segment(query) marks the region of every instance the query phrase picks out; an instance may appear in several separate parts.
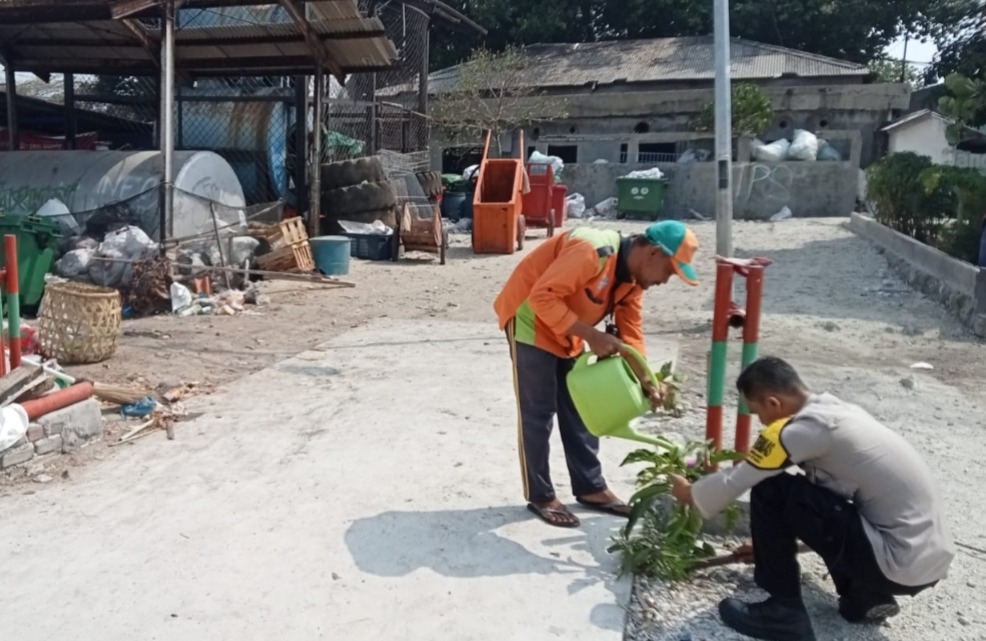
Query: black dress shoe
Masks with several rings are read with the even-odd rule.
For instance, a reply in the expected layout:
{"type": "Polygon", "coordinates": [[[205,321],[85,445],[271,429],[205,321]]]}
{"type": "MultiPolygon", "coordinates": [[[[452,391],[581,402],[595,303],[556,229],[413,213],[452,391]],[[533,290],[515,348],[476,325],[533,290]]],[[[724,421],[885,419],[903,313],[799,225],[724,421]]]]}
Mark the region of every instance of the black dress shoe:
{"type": "Polygon", "coordinates": [[[895,616],[900,613],[900,608],[895,598],[891,595],[871,595],[866,597],[856,596],[839,596],[839,612],[844,619],[851,623],[880,623],[891,617],[895,616]]]}
{"type": "Polygon", "coordinates": [[[747,636],[766,641],[816,641],[810,619],[803,604],[789,605],[772,598],[760,603],[748,604],[733,598],[722,600],[719,605],[719,613],[725,625],[747,636]]]}

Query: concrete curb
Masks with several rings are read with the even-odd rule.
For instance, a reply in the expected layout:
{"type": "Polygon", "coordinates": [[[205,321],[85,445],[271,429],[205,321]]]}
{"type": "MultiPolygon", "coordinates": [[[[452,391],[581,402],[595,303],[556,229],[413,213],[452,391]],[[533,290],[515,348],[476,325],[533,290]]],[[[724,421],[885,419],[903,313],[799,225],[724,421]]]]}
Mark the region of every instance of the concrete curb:
{"type": "Polygon", "coordinates": [[[949,314],[956,318],[979,337],[986,338],[986,274],[980,268],[950,256],[887,227],[869,217],[854,212],[847,227],[854,233],[876,245],[885,255],[890,265],[911,286],[944,305],[949,314]]]}

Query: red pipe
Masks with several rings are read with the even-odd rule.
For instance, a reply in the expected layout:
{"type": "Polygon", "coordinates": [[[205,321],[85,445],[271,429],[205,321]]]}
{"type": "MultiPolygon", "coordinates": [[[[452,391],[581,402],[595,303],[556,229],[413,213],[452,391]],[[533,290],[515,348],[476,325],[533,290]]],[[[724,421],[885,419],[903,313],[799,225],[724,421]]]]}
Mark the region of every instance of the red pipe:
{"type": "Polygon", "coordinates": [[[94,392],[93,386],[87,382],[82,382],[56,392],[49,394],[37,399],[26,401],[21,404],[28,416],[29,420],[33,421],[40,417],[83,401],[93,396],[94,392]]]}

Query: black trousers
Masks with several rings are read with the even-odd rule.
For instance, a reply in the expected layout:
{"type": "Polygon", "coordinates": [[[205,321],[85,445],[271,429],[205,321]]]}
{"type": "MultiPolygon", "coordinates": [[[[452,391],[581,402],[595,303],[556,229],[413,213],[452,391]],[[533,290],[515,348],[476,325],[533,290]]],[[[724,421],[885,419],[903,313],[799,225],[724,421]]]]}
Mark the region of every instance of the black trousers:
{"type": "Polygon", "coordinates": [[[915,595],[931,586],[911,587],[898,584],[887,579],[877,565],[872,547],[862,525],[862,520],[854,505],[830,491],[809,482],[805,477],[784,473],[757,484],[751,492],[750,516],[755,563],[755,582],[772,596],[782,598],[800,598],[800,567],[797,560],[797,540],[801,540],[824,560],[839,595],[851,599],[866,599],[881,595],[915,595]]]}
{"type": "Polygon", "coordinates": [[[548,502],[556,498],[549,467],[550,439],[556,414],[573,490],[576,496],[583,496],[606,490],[606,485],[598,458],[599,440],[590,434],[576,411],[567,388],[566,378],[576,359],[563,359],[537,347],[515,341],[509,327],[507,335],[513,363],[515,390],[518,406],[518,446],[525,500],[537,503],[548,502]]]}

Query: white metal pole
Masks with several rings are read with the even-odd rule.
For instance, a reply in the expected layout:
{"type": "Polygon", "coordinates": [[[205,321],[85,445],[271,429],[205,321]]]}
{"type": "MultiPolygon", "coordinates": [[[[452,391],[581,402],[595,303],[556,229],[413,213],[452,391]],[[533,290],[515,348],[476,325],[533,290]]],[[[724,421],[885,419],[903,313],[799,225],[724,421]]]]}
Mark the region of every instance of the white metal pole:
{"type": "Polygon", "coordinates": [[[730,58],[729,19],[729,7],[728,0],[714,0],[715,92],[715,142],[717,166],[716,235],[716,253],[724,257],[731,257],[733,252],[732,233],[733,208],[731,171],[732,150],[730,58]]]}
{"type": "Polygon", "coordinates": [[[162,241],[173,235],[174,223],[173,217],[174,201],[174,109],[175,74],[174,39],[175,4],[174,0],[167,0],[164,5],[161,64],[161,134],[160,139],[163,162],[163,201],[160,236],[162,241]]]}

